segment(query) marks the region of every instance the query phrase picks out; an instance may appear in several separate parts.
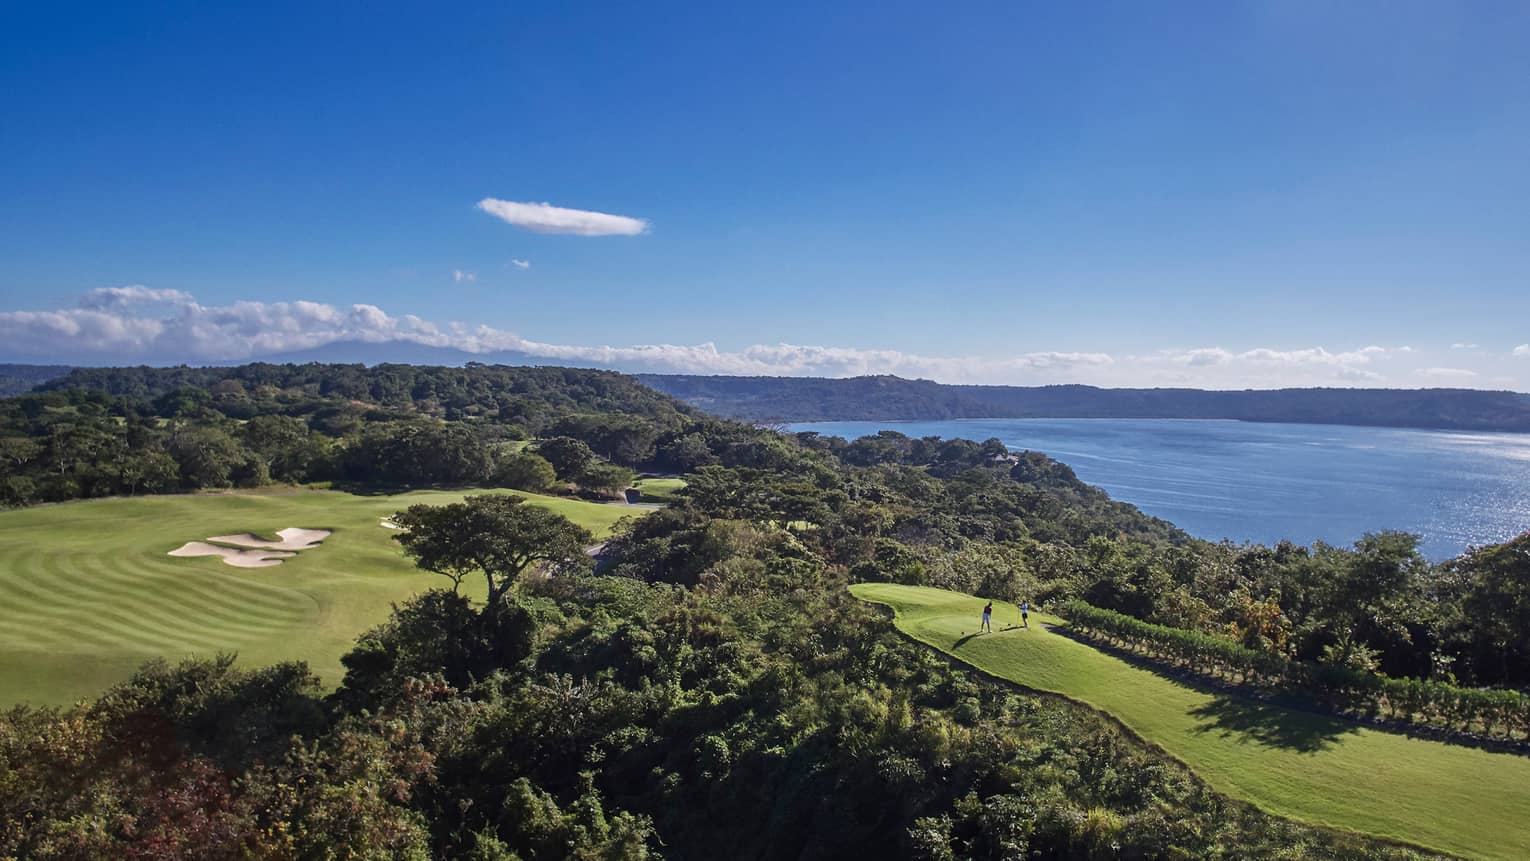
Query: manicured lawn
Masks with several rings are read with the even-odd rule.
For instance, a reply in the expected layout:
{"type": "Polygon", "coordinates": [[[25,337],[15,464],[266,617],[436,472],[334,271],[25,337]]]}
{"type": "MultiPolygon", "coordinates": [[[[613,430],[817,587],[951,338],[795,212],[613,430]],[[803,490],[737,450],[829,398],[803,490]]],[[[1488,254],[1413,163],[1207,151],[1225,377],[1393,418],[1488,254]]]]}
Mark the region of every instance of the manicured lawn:
{"type": "MultiPolygon", "coordinates": [[[[457,502],[464,492],[423,491],[389,496],[361,496],[329,491],[283,489],[265,492],[145,497],[87,501],[0,512],[0,706],[23,702],[59,704],[90,696],[131,674],[145,659],[236,651],[244,664],[259,665],[287,659],[306,659],[328,685],[339,684],[340,660],[358,634],[385,618],[392,603],[448,581],[414,568],[380,520],[411,504],[457,502]],[[185,542],[249,531],[269,538],[284,527],[334,529],[326,543],[270,568],[239,569],[212,558],[174,558],[165,554],[185,542]]],[[[555,509],[601,536],[630,509],[521,493],[533,503],[555,509]]]]}
{"type": "Polygon", "coordinates": [[[649,502],[672,503],[676,501],[675,494],[686,486],[686,481],[682,478],[649,478],[636,480],[634,487],[643,493],[642,502],[649,502]]]}
{"type": "Polygon", "coordinates": [[[898,629],[979,669],[1033,689],[1061,694],[1104,711],[1186,764],[1221,793],[1251,802],[1276,815],[1398,840],[1470,857],[1530,859],[1530,757],[1487,751],[1364,728],[1354,723],[1273,706],[1182,683],[1041,628],[1039,621],[1062,625],[1062,620],[1032,612],[1030,629],[1009,629],[1020,620],[1016,608],[995,601],[995,633],[974,636],[984,599],[939,590],[878,583],[850,587],[857,597],[894,608],[898,629]]]}

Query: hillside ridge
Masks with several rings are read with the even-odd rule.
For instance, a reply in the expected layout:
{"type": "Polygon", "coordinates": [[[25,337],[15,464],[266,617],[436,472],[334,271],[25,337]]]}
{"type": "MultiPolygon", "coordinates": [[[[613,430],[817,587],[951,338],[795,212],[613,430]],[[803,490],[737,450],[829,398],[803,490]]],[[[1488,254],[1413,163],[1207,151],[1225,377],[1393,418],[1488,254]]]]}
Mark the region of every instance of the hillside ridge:
{"type": "Polygon", "coordinates": [[[1308,388],[1224,390],[1177,388],[1103,388],[1074,384],[1040,386],[954,385],[882,375],[841,379],[638,374],[640,382],[721,417],[767,422],[943,420],[973,418],[1089,418],[1226,419],[1257,422],[1335,424],[1456,430],[1530,432],[1530,394],[1472,389],[1382,389],[1308,388]]]}

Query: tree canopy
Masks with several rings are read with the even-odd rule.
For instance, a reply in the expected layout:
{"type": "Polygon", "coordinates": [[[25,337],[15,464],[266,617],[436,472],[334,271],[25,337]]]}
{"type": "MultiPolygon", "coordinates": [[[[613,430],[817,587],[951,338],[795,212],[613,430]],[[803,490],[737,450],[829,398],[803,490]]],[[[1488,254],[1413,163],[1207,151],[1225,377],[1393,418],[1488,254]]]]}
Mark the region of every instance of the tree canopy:
{"type": "Polygon", "coordinates": [[[395,515],[393,520],[402,530],[394,537],[420,568],[449,578],[455,592],[466,577],[479,573],[485,578],[489,606],[497,605],[521,578],[537,566],[549,573],[569,573],[589,566],[586,548],[594,542],[591,534],[562,515],[541,507],[526,505],[521,497],[506,495],[469,496],[462,502],[443,506],[415,505],[395,515]]]}

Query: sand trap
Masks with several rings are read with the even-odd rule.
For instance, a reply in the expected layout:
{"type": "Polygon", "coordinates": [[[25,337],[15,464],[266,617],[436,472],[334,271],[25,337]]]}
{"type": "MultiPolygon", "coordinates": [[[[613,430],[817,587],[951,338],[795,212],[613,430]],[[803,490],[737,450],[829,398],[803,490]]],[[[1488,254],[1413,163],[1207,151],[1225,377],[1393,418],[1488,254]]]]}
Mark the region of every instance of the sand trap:
{"type": "Polygon", "coordinates": [[[402,527],[390,520],[385,519],[380,521],[380,526],[384,528],[395,530],[403,529],[402,527]]]}
{"type": "Polygon", "coordinates": [[[332,534],[331,530],[317,529],[287,528],[276,532],[281,541],[273,542],[251,533],[209,537],[207,541],[247,548],[254,548],[283,551],[300,551],[317,547],[332,534]]]}
{"type": "Polygon", "coordinates": [[[172,556],[183,557],[220,556],[225,564],[242,568],[264,568],[282,564],[283,560],[297,555],[296,551],[306,550],[318,547],[332,534],[332,530],[316,529],[286,528],[276,532],[280,540],[273,542],[251,533],[211,537],[204,541],[191,541],[167,554],[172,556]]]}
{"type": "Polygon", "coordinates": [[[221,556],[224,563],[235,567],[246,568],[256,568],[271,567],[282,564],[283,559],[293,557],[297,553],[265,549],[237,549],[193,540],[170,552],[167,555],[183,557],[221,556]]]}

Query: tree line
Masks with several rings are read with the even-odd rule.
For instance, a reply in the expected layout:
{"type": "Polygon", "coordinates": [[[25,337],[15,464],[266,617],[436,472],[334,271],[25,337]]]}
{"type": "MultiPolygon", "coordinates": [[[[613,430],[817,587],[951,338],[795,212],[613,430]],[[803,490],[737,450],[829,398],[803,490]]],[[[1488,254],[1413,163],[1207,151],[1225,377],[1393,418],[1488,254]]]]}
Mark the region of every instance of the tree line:
{"type": "Polygon", "coordinates": [[[1339,664],[1325,664],[1296,660],[1276,652],[1252,648],[1214,635],[1150,623],[1074,599],[1061,608],[1072,632],[1207,676],[1237,683],[1288,692],[1347,714],[1368,718],[1382,718],[1506,741],[1530,742],[1530,697],[1520,691],[1472,688],[1421,678],[1395,678],[1339,664]]]}
{"type": "Polygon", "coordinates": [[[712,463],[751,458],[750,448],[761,444],[747,430],[712,420],[614,373],[556,368],[417,368],[409,366],[253,365],[232,368],[79,369],[48,384],[44,390],[0,401],[0,505],[13,506],[109,496],[322,481],[371,486],[504,486],[540,492],[567,485],[609,496],[628,486],[636,469],[682,472],[712,463]],[[534,452],[514,444],[540,437],[534,452]]]}

